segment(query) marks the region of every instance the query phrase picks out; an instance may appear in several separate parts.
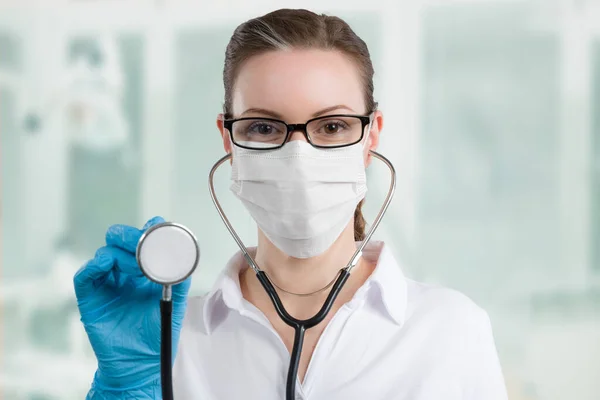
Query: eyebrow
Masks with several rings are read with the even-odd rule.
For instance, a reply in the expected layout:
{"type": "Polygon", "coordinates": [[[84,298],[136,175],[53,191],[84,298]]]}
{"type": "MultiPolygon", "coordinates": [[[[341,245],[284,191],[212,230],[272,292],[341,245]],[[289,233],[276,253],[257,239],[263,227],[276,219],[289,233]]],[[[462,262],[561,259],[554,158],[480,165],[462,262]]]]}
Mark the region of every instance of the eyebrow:
{"type": "MultiPolygon", "coordinates": [[[[266,115],[273,118],[282,120],[284,118],[276,112],[267,109],[259,108],[249,108],[239,115],[243,116],[250,113],[261,114],[266,115]]],[[[316,118],[323,115],[335,110],[339,110],[343,109],[347,110],[351,112],[355,112],[351,107],[341,104],[340,105],[336,105],[325,108],[316,112],[312,114],[312,118],[316,118]]]]}

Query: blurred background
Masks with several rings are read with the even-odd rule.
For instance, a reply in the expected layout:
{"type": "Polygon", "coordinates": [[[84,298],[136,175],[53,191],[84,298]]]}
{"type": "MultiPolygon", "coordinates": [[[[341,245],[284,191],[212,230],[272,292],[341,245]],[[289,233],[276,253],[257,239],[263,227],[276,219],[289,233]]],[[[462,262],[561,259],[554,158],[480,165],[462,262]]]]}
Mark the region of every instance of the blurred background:
{"type": "MultiPolygon", "coordinates": [[[[72,285],[73,274],[102,245],[106,227],[117,222],[139,226],[155,214],[185,224],[198,235],[203,254],[192,288],[193,294],[206,293],[236,247],[219,218],[207,192],[207,173],[223,152],[215,121],[223,103],[222,71],[225,47],[235,27],[245,20],[280,7],[305,8],[342,16],[369,45],[376,70],[376,95],[386,119],[380,150],[393,161],[399,174],[396,198],[376,237],[390,243],[406,274],[415,279],[442,284],[464,292],[489,312],[511,399],[600,400],[600,131],[600,1],[592,0],[448,0],[304,1],[62,0],[34,1],[1,0],[0,9],[1,253],[0,300],[1,304],[0,397],[7,400],[83,399],[92,380],[96,363],[79,320],[72,285]]],[[[218,173],[217,190],[230,218],[249,245],[255,240],[255,225],[228,189],[228,167],[218,173]]],[[[366,218],[375,216],[388,184],[386,168],[375,164],[370,168],[366,218]]]]}

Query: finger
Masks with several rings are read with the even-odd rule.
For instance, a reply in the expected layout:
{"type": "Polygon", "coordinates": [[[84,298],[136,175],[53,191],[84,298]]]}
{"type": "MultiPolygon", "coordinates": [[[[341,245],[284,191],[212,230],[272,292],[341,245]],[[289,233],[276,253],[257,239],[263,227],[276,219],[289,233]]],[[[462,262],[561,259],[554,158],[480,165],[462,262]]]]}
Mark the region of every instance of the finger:
{"type": "Polygon", "coordinates": [[[134,254],[120,248],[111,246],[107,246],[100,248],[95,255],[102,257],[110,257],[113,261],[113,267],[119,272],[136,277],[141,277],[143,274],[137,263],[137,261],[134,254]]]}
{"type": "Polygon", "coordinates": [[[146,222],[146,223],[142,229],[142,231],[144,231],[155,225],[159,224],[160,223],[164,223],[165,221],[163,217],[159,216],[155,216],[146,222]]]}
{"type": "Polygon", "coordinates": [[[137,228],[125,225],[118,224],[110,226],[106,233],[105,241],[108,246],[116,247],[134,254],[136,251],[137,245],[143,232],[137,228]]]}
{"type": "Polygon", "coordinates": [[[92,286],[95,281],[101,279],[109,273],[113,266],[114,261],[111,256],[103,253],[96,253],[95,257],[89,261],[77,271],[74,277],[74,286],[77,297],[86,289],[92,286]]]}
{"type": "Polygon", "coordinates": [[[123,249],[132,253],[135,253],[139,240],[144,231],[157,224],[165,222],[164,218],[157,216],[150,219],[141,230],[127,225],[119,224],[113,225],[107,230],[106,237],[106,245],[113,246],[123,249]]]}
{"type": "Polygon", "coordinates": [[[184,281],[180,283],[173,286],[172,289],[172,294],[173,300],[177,302],[178,301],[184,300],[187,296],[191,286],[192,278],[191,276],[184,281]]]}

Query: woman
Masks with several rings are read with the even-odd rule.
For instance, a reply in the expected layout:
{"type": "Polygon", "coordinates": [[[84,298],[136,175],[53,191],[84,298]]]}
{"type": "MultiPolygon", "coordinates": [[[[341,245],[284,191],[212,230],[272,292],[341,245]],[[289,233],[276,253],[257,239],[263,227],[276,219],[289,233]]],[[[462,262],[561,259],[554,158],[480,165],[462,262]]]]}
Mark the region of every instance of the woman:
{"type": "MultiPolygon", "coordinates": [[[[367,46],[341,19],[301,10],[279,10],[238,26],[227,48],[224,72],[225,96],[224,112],[216,119],[226,152],[232,153],[232,188],[258,224],[258,246],[250,252],[275,285],[287,312],[299,319],[311,318],[322,306],[332,281],[356,250],[356,242],[363,240],[365,223],[360,210],[365,191],[365,168],[371,161],[369,150],[376,150],[384,119],[373,98],[373,69],[367,46]]],[[[477,399],[494,400],[507,398],[487,314],[464,296],[452,290],[425,285],[406,279],[384,243],[369,243],[324,322],[307,331],[298,371],[296,399],[375,399],[386,400],[477,399]]],[[[202,297],[187,299],[189,280],[174,288],[174,346],[178,346],[173,370],[175,399],[283,399],[294,331],[280,320],[267,294],[240,254],[235,254],[210,293],[202,297]]],[[[119,224],[107,231],[106,244],[76,275],[74,281],[82,319],[99,362],[88,399],[160,399],[158,287],[142,277],[133,255],[139,238],[147,228],[163,220],[157,216],[141,230],[119,224]]]]}

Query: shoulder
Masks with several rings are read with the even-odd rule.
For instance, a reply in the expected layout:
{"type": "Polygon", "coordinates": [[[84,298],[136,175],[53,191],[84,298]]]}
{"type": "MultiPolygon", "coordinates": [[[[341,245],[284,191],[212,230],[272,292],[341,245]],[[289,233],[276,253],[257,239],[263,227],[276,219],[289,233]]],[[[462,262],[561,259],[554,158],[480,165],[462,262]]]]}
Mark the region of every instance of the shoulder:
{"type": "Polygon", "coordinates": [[[462,331],[467,330],[471,332],[486,329],[489,325],[489,318],[487,312],[466,295],[456,290],[438,285],[419,282],[406,278],[407,286],[407,321],[414,319],[442,327],[446,330],[453,330],[462,331]]]}
{"type": "Polygon", "coordinates": [[[405,323],[406,331],[410,331],[423,351],[418,354],[429,371],[440,371],[442,376],[455,376],[460,382],[469,399],[507,399],[501,367],[498,357],[488,313],[470,298],[459,291],[437,285],[421,283],[407,279],[407,293],[408,305],[405,323]]]}
{"type": "MultiPolygon", "coordinates": [[[[433,364],[440,362],[439,355],[444,355],[445,360],[461,360],[460,364],[469,370],[473,365],[480,364],[485,360],[493,360],[495,352],[492,329],[487,312],[469,297],[459,291],[438,285],[422,283],[407,279],[407,307],[402,331],[408,336],[415,338],[424,351],[420,353],[433,364]]],[[[458,364],[453,364],[447,368],[458,368],[458,364]]]]}

